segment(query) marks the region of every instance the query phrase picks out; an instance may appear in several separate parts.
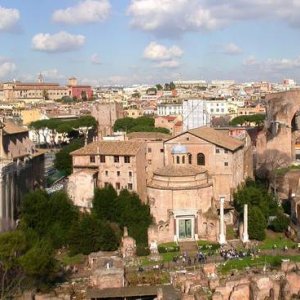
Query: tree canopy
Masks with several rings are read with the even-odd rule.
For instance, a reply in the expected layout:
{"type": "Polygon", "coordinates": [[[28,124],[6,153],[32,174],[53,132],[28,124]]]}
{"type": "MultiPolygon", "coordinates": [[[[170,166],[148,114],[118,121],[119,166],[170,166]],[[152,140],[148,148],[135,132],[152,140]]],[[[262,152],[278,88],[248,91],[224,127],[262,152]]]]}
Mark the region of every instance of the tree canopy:
{"type": "Polygon", "coordinates": [[[257,183],[252,180],[247,180],[246,184],[238,189],[234,194],[234,205],[241,218],[243,214],[243,208],[244,204],[248,204],[249,210],[249,215],[248,219],[249,225],[249,238],[254,239],[261,240],[265,238],[264,231],[267,227],[269,217],[277,215],[280,210],[280,208],[274,196],[270,194],[264,185],[257,183]]]}
{"type": "Polygon", "coordinates": [[[70,154],[72,152],[84,146],[84,142],[83,139],[75,139],[71,141],[69,145],[64,146],[60,151],[55,154],[55,158],[54,163],[55,168],[59,170],[64,172],[66,175],[70,175],[72,172],[72,158],[70,154]]]}
{"type": "Polygon", "coordinates": [[[126,117],[121,119],[116,120],[115,124],[114,125],[114,131],[125,131],[129,133],[130,132],[156,132],[169,133],[169,130],[165,128],[155,127],[155,122],[154,118],[150,117],[143,116],[135,119],[130,117],[126,117]]]}
{"type": "Polygon", "coordinates": [[[47,128],[51,130],[54,130],[59,133],[68,133],[68,134],[78,128],[83,127],[91,127],[96,128],[97,124],[96,120],[91,116],[83,116],[79,118],[74,120],[64,120],[54,119],[40,120],[32,122],[29,126],[30,130],[31,129],[37,130],[47,128]]]}
{"type": "Polygon", "coordinates": [[[261,126],[264,124],[265,116],[264,114],[254,114],[252,115],[244,115],[238,116],[232,119],[229,123],[229,125],[235,126],[239,125],[240,126],[250,126],[253,124],[255,124],[255,126],[261,126]]]}

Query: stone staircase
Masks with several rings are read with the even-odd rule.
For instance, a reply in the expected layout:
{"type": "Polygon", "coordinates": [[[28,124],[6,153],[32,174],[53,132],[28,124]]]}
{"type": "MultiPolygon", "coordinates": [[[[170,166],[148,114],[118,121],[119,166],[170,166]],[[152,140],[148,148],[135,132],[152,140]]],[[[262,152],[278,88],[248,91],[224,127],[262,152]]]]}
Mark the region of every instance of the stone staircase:
{"type": "Polygon", "coordinates": [[[197,243],[196,241],[181,241],[183,242],[179,242],[179,245],[181,254],[183,254],[185,253],[190,256],[194,255],[198,252],[198,248],[197,243]]]}

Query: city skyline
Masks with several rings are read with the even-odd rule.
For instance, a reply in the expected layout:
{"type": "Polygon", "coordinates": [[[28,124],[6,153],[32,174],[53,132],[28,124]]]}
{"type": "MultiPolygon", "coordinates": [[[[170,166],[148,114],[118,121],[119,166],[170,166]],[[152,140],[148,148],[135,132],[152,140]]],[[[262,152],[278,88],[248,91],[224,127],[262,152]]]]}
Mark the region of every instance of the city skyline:
{"type": "Polygon", "coordinates": [[[155,83],[181,79],[232,79],[238,81],[278,81],[290,77],[300,81],[300,65],[299,42],[295,39],[300,29],[300,4],[296,1],[271,0],[263,2],[259,1],[238,0],[234,2],[195,0],[84,0],[40,1],[3,0],[0,5],[0,39],[2,47],[0,53],[0,81],[12,80],[35,81],[40,71],[47,81],[53,81],[65,83],[68,77],[75,76],[79,78],[80,82],[94,85],[111,84],[155,83]]]}

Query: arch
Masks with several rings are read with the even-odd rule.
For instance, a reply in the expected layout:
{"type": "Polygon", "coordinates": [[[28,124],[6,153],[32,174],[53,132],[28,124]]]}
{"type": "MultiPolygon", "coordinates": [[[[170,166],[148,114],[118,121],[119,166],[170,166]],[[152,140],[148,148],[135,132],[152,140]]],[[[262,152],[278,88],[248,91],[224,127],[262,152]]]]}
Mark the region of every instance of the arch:
{"type": "Polygon", "coordinates": [[[188,163],[191,164],[192,164],[192,154],[190,153],[187,154],[188,158],[188,163]]]}
{"type": "Polygon", "coordinates": [[[197,165],[205,165],[205,155],[202,153],[198,153],[197,156],[197,165]]]}
{"type": "Polygon", "coordinates": [[[182,156],[182,164],[185,164],[185,156],[182,156]]]}
{"type": "Polygon", "coordinates": [[[176,156],[176,163],[179,164],[180,164],[180,157],[178,156],[176,156]]]}

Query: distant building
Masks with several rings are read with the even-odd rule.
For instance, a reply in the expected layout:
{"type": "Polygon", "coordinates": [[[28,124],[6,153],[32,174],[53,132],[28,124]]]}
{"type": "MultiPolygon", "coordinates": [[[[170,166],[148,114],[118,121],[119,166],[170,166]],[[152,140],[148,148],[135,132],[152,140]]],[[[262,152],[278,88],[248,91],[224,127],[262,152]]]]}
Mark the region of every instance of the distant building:
{"type": "Polygon", "coordinates": [[[167,103],[161,103],[157,105],[157,115],[160,116],[170,116],[182,115],[183,108],[182,107],[182,103],[180,102],[172,103],[165,102],[167,103]]]}
{"type": "Polygon", "coordinates": [[[196,99],[183,100],[182,111],[183,131],[208,125],[210,124],[210,115],[206,108],[206,100],[196,99]]]}
{"type": "Polygon", "coordinates": [[[113,127],[116,120],[124,117],[124,112],[123,107],[121,103],[111,102],[113,103],[95,103],[92,108],[91,115],[97,120],[98,124],[98,132],[99,138],[103,137],[104,136],[112,135],[113,131],[113,127]]]}
{"type": "Polygon", "coordinates": [[[155,117],[155,127],[160,127],[168,129],[173,136],[178,134],[182,132],[183,130],[183,125],[182,118],[179,114],[178,116],[159,116],[155,117]]]}
{"type": "Polygon", "coordinates": [[[25,100],[27,99],[52,100],[60,99],[65,96],[68,96],[69,92],[67,87],[63,87],[56,83],[48,83],[40,82],[34,83],[12,82],[3,83],[2,90],[3,88],[3,101],[10,102],[15,102],[25,100]]]}

